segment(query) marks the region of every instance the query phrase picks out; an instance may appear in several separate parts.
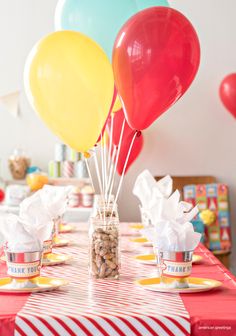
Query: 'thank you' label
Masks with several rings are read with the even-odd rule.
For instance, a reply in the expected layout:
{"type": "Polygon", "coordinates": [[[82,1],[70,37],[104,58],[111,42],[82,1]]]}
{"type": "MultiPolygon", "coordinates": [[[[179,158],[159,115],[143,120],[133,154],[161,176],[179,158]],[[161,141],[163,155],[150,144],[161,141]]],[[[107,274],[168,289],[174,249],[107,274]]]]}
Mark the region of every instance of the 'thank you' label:
{"type": "Polygon", "coordinates": [[[15,278],[27,279],[35,277],[40,275],[40,261],[34,261],[36,262],[24,263],[17,263],[7,262],[8,271],[7,272],[10,277],[15,278]]]}
{"type": "Polygon", "coordinates": [[[191,274],[192,266],[192,261],[188,262],[180,262],[165,260],[163,260],[162,267],[162,273],[164,276],[171,277],[181,278],[189,276],[191,274]]]}

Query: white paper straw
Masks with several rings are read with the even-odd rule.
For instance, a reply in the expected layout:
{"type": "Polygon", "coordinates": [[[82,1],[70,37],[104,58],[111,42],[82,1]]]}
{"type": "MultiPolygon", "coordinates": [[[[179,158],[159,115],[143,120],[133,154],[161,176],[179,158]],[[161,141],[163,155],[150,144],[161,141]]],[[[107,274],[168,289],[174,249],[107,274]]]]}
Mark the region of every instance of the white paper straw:
{"type": "Polygon", "coordinates": [[[120,152],[122,140],[124,131],[125,123],[126,122],[124,118],[124,120],[122,126],[119,142],[117,151],[116,155],[116,159],[113,173],[112,178],[111,186],[110,188],[108,200],[108,205],[110,202],[110,200],[111,196],[114,183],[115,178],[115,174],[118,162],[118,160],[120,152]]]}
{"type": "Polygon", "coordinates": [[[112,155],[111,162],[109,170],[109,175],[107,187],[107,194],[108,192],[110,187],[111,181],[112,176],[114,167],[114,163],[113,163],[115,158],[116,152],[117,150],[115,145],[113,145],[113,150],[112,155]]]}
{"type": "Polygon", "coordinates": [[[111,158],[111,151],[112,147],[113,133],[114,119],[114,115],[115,114],[111,113],[111,123],[109,135],[109,145],[108,160],[108,172],[110,168],[110,164],[112,163],[111,158]]]}
{"type": "Polygon", "coordinates": [[[99,185],[99,187],[101,195],[103,195],[102,185],[101,180],[99,169],[97,158],[96,151],[95,149],[94,153],[93,158],[94,156],[95,168],[96,172],[99,185]]]}
{"type": "MultiPolygon", "coordinates": [[[[117,201],[121,188],[124,177],[125,172],[128,162],[132,148],[136,137],[138,133],[137,131],[136,131],[131,142],[128,153],[126,157],[126,159],[123,169],[121,177],[119,183],[116,195],[114,202],[113,207],[114,208],[114,206],[117,202],[117,201]]],[[[114,209],[112,209],[112,214],[113,212],[114,209]]]]}
{"type": "Polygon", "coordinates": [[[87,158],[85,158],[85,161],[87,169],[89,176],[92,186],[92,187],[95,193],[95,189],[92,177],[90,169],[87,158]]]}
{"type": "Polygon", "coordinates": [[[103,139],[103,149],[104,165],[104,195],[105,201],[107,197],[106,198],[107,194],[107,182],[108,184],[107,175],[107,152],[106,148],[105,139],[103,139]]]}

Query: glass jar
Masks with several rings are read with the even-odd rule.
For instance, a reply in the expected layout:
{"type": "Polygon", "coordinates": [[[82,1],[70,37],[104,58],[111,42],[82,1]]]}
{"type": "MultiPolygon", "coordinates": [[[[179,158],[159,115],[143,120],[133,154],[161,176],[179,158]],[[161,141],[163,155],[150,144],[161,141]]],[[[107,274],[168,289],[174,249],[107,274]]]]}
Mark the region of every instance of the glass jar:
{"type": "Polygon", "coordinates": [[[116,218],[119,220],[118,212],[118,208],[116,203],[114,203],[114,197],[115,196],[111,195],[112,196],[109,203],[103,199],[102,199],[101,195],[95,195],[97,196],[95,199],[93,210],[91,216],[91,218],[103,219],[106,218],[116,218]]]}
{"type": "Polygon", "coordinates": [[[90,218],[89,241],[89,271],[90,275],[98,279],[118,279],[120,272],[120,243],[119,222],[120,221],[116,218],[107,217],[103,219],[97,218],[90,218]]]}
{"type": "MultiPolygon", "coordinates": [[[[106,203],[105,199],[101,194],[97,194],[95,195],[94,196],[94,205],[95,207],[100,206],[105,203],[106,203]]],[[[111,193],[110,198],[108,194],[108,196],[107,203],[109,198],[109,204],[110,203],[113,203],[115,198],[113,194],[112,195],[111,193]]]]}
{"type": "Polygon", "coordinates": [[[10,157],[8,161],[9,164],[9,168],[13,179],[20,180],[25,178],[27,170],[30,165],[30,160],[21,149],[16,149],[10,157]]]}

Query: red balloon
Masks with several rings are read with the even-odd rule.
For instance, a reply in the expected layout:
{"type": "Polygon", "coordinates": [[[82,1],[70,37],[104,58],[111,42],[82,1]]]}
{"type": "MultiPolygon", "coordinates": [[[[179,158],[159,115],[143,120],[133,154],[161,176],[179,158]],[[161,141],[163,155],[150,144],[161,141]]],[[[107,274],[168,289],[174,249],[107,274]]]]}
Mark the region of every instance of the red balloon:
{"type": "MultiPolygon", "coordinates": [[[[125,118],[124,114],[123,109],[121,109],[115,113],[113,117],[113,126],[112,139],[112,143],[116,146],[120,145],[119,144],[120,136],[121,136],[122,126],[125,119],[125,124],[123,132],[123,138],[124,138],[130,134],[134,132],[129,126],[125,118]]],[[[111,119],[110,118],[108,124],[109,130],[111,127],[111,119]]]]}
{"type": "MultiPolygon", "coordinates": [[[[125,124],[121,144],[119,155],[117,163],[117,171],[119,175],[122,175],[123,169],[125,164],[126,158],[128,154],[131,143],[136,132],[130,128],[125,118],[123,110],[121,109],[114,114],[113,118],[113,128],[112,143],[117,149],[119,144],[122,128],[123,123],[125,120],[125,124]]],[[[133,144],[127,164],[125,171],[126,173],[130,166],[136,159],[140,153],[142,149],[143,145],[143,136],[140,131],[136,137],[133,144]]],[[[108,123],[109,129],[111,126],[111,119],[108,123]]],[[[112,157],[114,148],[112,148],[111,155],[112,157]]],[[[107,144],[109,148],[110,139],[107,144]]],[[[116,156],[113,161],[116,162],[116,156]]]]}
{"type": "Polygon", "coordinates": [[[220,93],[220,97],[224,105],[232,115],[236,118],[236,73],[233,73],[225,77],[221,83],[219,93],[220,93]]]}
{"type": "MultiPolygon", "coordinates": [[[[123,140],[121,145],[117,166],[117,171],[119,175],[123,175],[122,174],[127,156],[129,151],[130,145],[134,136],[135,132],[133,131],[134,132],[130,134],[124,139],[123,140]]],[[[129,168],[139,155],[142,149],[143,145],[143,136],[140,132],[139,136],[136,136],[132,148],[127,164],[125,171],[125,174],[129,168]]]]}
{"type": "Polygon", "coordinates": [[[1,188],[0,190],[0,202],[2,202],[4,200],[5,196],[5,194],[3,190],[1,188]]]}
{"type": "Polygon", "coordinates": [[[144,10],[131,17],[124,25],[121,29],[116,39],[113,51],[113,68],[116,86],[122,102],[125,107],[126,118],[131,128],[137,130],[141,130],[147,128],[151,124],[163,113],[175,103],[186,91],[192,82],[198,70],[200,59],[200,47],[198,37],[194,28],[187,18],[179,12],[171,8],[165,7],[153,7],[144,10]]]}

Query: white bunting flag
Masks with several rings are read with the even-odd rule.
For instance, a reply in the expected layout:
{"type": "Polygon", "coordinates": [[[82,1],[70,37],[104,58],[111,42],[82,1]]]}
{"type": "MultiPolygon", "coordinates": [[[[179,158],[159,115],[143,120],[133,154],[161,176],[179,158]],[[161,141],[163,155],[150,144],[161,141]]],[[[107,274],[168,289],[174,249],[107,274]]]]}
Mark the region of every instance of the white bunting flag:
{"type": "Polygon", "coordinates": [[[19,113],[19,99],[20,91],[15,91],[8,94],[1,96],[0,97],[0,102],[7,110],[12,116],[17,117],[18,117],[19,113]]]}

